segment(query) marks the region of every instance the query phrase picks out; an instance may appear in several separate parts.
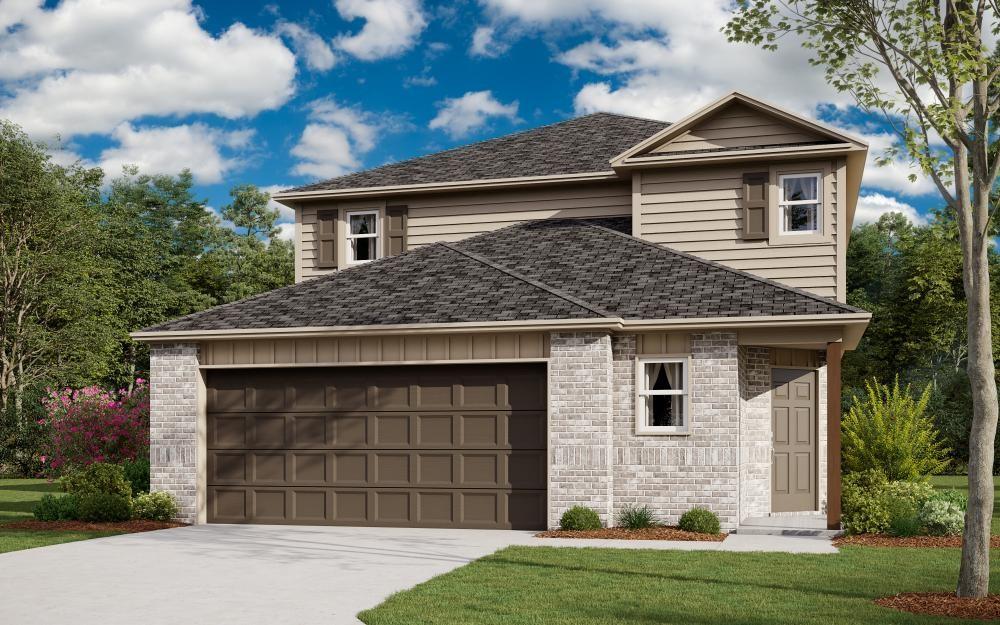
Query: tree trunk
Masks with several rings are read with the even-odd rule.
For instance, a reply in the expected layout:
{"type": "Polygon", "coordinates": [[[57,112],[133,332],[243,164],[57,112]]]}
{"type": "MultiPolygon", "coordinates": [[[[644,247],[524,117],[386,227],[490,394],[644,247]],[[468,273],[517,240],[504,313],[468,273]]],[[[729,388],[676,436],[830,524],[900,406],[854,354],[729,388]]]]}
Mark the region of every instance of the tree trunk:
{"type": "MultiPolygon", "coordinates": [[[[957,592],[961,597],[985,597],[989,589],[991,523],[994,497],[993,476],[994,446],[998,415],[998,399],[992,348],[990,301],[990,280],[987,253],[989,238],[985,236],[987,222],[989,188],[982,182],[985,176],[975,176],[975,189],[963,221],[960,215],[961,241],[963,249],[963,282],[968,305],[968,335],[969,339],[967,368],[973,400],[973,417],[969,441],[969,502],[966,514],[961,564],[957,592]]],[[[960,157],[956,162],[956,171],[965,164],[960,157]]],[[[956,185],[961,184],[960,176],[956,176],[956,185]]]]}

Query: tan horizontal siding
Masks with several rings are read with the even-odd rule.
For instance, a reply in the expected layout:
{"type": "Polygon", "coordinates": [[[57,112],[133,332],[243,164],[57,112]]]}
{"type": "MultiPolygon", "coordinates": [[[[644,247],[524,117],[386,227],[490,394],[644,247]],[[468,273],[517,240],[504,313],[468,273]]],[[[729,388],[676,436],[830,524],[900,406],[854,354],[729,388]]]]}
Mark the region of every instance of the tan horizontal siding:
{"type": "Polygon", "coordinates": [[[723,148],[738,148],[762,145],[781,145],[815,141],[820,139],[819,135],[779,121],[775,118],[761,114],[741,104],[735,104],[727,107],[711,118],[699,124],[653,151],[661,153],[667,153],[693,150],[723,148]]]}
{"type": "Polygon", "coordinates": [[[578,218],[612,216],[626,216],[631,214],[631,189],[628,182],[611,182],[546,188],[489,192],[445,194],[430,196],[417,196],[400,202],[408,205],[408,245],[409,249],[437,241],[451,242],[528,220],[555,218],[578,218]]]}
{"type": "Polygon", "coordinates": [[[276,365],[334,365],[371,363],[476,360],[504,360],[548,358],[548,333],[485,333],[480,334],[431,335],[290,339],[261,340],[257,339],[205,342],[203,352],[202,364],[216,366],[276,365]]]}
{"type": "MultiPolygon", "coordinates": [[[[832,241],[803,244],[788,243],[773,244],[768,240],[742,240],[742,177],[744,173],[769,170],[767,166],[749,164],[742,167],[733,166],[647,170],[642,172],[639,187],[639,234],[647,240],[689,253],[792,286],[803,288],[824,296],[836,296],[837,283],[836,220],[831,223],[832,241]]],[[[835,176],[828,176],[824,202],[837,203],[835,176]]]]}

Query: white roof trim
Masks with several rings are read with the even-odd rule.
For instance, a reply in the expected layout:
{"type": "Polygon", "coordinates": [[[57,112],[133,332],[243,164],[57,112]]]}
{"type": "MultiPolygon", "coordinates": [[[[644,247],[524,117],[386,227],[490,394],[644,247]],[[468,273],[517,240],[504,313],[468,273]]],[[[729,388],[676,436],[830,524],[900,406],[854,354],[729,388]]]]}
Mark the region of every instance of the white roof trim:
{"type": "Polygon", "coordinates": [[[273,194],[272,199],[280,202],[287,201],[335,198],[363,197],[377,195],[394,195],[416,193],[470,190],[486,188],[524,186],[564,182],[578,182],[610,180],[620,179],[619,175],[613,171],[567,174],[490,179],[478,179],[459,181],[382,186],[378,187],[360,187],[344,189],[320,190],[295,192],[287,191],[273,194]]]}
{"type": "Polygon", "coordinates": [[[867,149],[867,143],[856,137],[818,121],[806,118],[777,106],[749,96],[738,91],[734,91],[678,121],[615,157],[610,161],[613,167],[619,167],[626,159],[630,159],[652,147],[661,145],[688,130],[698,122],[708,117],[715,111],[732,102],[737,101],[795,124],[809,128],[820,133],[867,149]]]}

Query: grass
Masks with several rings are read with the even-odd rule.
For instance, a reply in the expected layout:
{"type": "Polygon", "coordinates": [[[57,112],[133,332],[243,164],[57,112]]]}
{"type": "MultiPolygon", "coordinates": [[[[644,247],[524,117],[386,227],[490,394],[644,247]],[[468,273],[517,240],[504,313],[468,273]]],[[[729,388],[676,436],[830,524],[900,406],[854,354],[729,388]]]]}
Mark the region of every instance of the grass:
{"type": "MultiPolygon", "coordinates": [[[[910,615],[873,605],[872,599],[905,591],[952,591],[957,580],[960,552],[956,549],[900,549],[849,547],[834,555],[511,547],[393,596],[379,606],[358,615],[368,625],[410,625],[456,623],[479,625],[513,623],[532,625],[605,625],[646,624],[829,625],[962,623],[967,621],[910,615]]],[[[1000,565],[1000,558],[994,558],[993,567],[1000,565]]]]}
{"type": "Polygon", "coordinates": [[[61,492],[59,484],[40,479],[0,479],[0,553],[105,536],[114,535],[114,532],[46,531],[33,531],[5,529],[4,524],[9,522],[32,518],[32,509],[38,500],[45,494],[56,494],[61,492]]]}
{"type": "MultiPolygon", "coordinates": [[[[965,491],[967,495],[968,487],[968,480],[967,476],[961,475],[942,475],[930,477],[931,483],[935,488],[942,489],[953,489],[965,491]]],[[[992,533],[995,535],[1000,535],[1000,477],[994,476],[994,504],[992,524],[992,533]]]]}

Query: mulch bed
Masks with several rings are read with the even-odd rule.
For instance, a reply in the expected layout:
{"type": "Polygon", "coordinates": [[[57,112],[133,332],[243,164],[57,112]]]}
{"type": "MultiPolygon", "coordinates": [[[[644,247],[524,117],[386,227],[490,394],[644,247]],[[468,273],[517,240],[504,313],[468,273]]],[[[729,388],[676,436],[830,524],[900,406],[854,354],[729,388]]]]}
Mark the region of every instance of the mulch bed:
{"type": "MultiPolygon", "coordinates": [[[[833,541],[836,547],[854,545],[884,547],[950,548],[960,548],[962,544],[962,536],[926,536],[898,537],[885,534],[861,534],[840,536],[833,541]]],[[[1000,536],[991,536],[991,548],[1000,548],[1000,536]]]]}
{"type": "Polygon", "coordinates": [[[675,527],[665,526],[645,529],[604,528],[596,530],[553,530],[541,532],[534,536],[542,538],[570,538],[603,539],[650,540],[660,540],[718,542],[725,539],[726,534],[705,534],[685,531],[675,527]]]}
{"type": "Polygon", "coordinates": [[[923,593],[903,593],[889,597],[885,597],[875,600],[876,605],[911,613],[958,618],[987,620],[1000,619],[1000,595],[989,595],[984,598],[959,598],[954,593],[942,592],[927,592],[923,593]]]}
{"type": "Polygon", "coordinates": [[[93,523],[80,521],[49,521],[26,520],[2,524],[0,528],[5,529],[44,531],[89,531],[134,533],[181,527],[186,525],[182,523],[145,520],[136,520],[121,522],[97,522],[93,523]]]}

